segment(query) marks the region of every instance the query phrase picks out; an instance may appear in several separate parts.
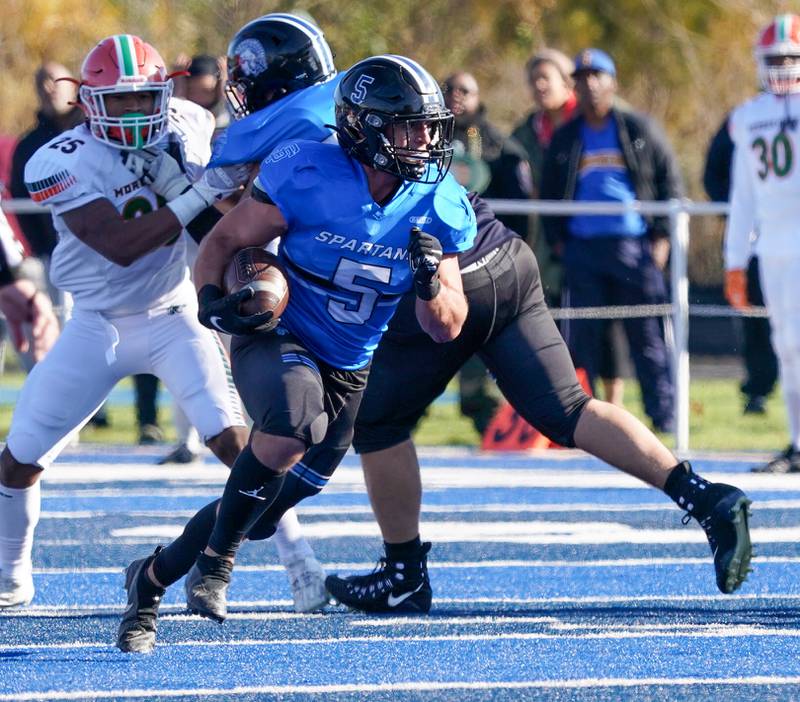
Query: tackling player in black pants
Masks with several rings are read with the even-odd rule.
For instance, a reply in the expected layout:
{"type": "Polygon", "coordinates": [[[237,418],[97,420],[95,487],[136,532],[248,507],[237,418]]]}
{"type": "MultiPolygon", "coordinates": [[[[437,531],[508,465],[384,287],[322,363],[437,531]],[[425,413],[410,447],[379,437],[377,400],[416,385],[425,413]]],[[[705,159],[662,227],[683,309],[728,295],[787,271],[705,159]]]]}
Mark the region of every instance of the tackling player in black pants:
{"type": "Polygon", "coordinates": [[[346,577],[328,576],[326,586],[333,597],[350,608],[367,612],[429,612],[432,594],[425,561],[431,544],[419,541],[419,519],[422,493],[418,462],[410,433],[429,405],[473,354],[478,354],[495,377],[499,387],[512,406],[527,422],[560,445],[579,448],[663,491],[700,523],[705,531],[714,554],[717,587],[724,593],[734,592],[746,578],[752,553],[747,522],[749,499],[735,486],[709,483],[694,473],[687,461],[679,462],[648,428],[626,410],[588,397],[579,385],[570,356],[546,306],[535,257],[519,236],[499,222],[486,204],[473,194],[469,196],[477,217],[478,232],[474,247],[460,256],[463,287],[470,310],[459,338],[442,345],[429,340],[413,318],[413,298],[401,303],[377,349],[355,427],[354,448],[360,454],[369,497],[384,539],[385,556],[371,574],[346,577]]]}

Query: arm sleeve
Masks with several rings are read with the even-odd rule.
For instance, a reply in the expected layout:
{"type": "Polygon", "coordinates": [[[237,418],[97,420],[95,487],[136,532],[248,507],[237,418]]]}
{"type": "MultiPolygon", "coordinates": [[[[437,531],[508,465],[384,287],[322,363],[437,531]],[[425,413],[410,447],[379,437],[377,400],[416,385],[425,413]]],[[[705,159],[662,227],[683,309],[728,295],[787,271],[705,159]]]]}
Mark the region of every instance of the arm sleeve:
{"type": "Polygon", "coordinates": [[[434,210],[438,217],[438,222],[432,233],[437,237],[442,245],[443,253],[448,254],[460,253],[472,247],[477,231],[475,212],[467,197],[466,191],[455,179],[452,174],[447,174],[442,182],[437,185],[434,197],[434,210]]]}
{"type": "Polygon", "coordinates": [[[263,169],[252,183],[251,192],[251,197],[258,202],[265,204],[272,205],[278,208],[288,225],[292,220],[290,208],[283,206],[274,200],[268,191],[270,187],[268,178],[266,177],[262,180],[263,169]]]}
{"type": "Polygon", "coordinates": [[[198,215],[186,226],[186,230],[193,240],[199,244],[202,240],[211,230],[214,226],[223,216],[221,212],[212,206],[204,210],[198,215]]]}
{"type": "MultiPolygon", "coordinates": [[[[675,155],[663,130],[649,119],[648,125],[651,135],[653,150],[653,164],[655,199],[661,201],[667,201],[674,198],[681,198],[684,194],[683,182],[675,155]]],[[[669,217],[657,216],[653,218],[651,236],[669,238],[670,234],[669,217]]]]}
{"type": "Polygon", "coordinates": [[[748,167],[747,150],[734,147],[730,197],[730,211],[726,226],[724,246],[724,261],[726,270],[739,269],[746,269],[750,255],[750,236],[755,226],[755,204],[753,174],[748,167]]]}

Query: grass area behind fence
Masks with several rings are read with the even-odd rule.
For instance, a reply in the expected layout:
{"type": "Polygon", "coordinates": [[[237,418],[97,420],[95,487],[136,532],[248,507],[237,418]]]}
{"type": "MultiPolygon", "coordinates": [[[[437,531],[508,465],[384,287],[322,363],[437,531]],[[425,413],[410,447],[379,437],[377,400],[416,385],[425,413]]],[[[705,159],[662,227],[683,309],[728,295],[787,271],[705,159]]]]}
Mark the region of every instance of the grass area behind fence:
{"type": "MultiPolygon", "coordinates": [[[[741,398],[736,379],[696,379],[691,383],[690,400],[690,445],[693,450],[750,451],[773,451],[783,448],[788,441],[785,412],[781,397],[777,392],[768,400],[766,415],[743,415],[741,398]]],[[[419,445],[447,445],[478,446],[479,438],[470,421],[461,416],[455,402],[443,402],[434,404],[418,429],[415,437],[419,445]]],[[[111,427],[99,429],[89,426],[80,434],[84,442],[132,444],[138,439],[133,407],[113,406],[109,410],[111,427]]],[[[625,406],[637,416],[647,423],[642,411],[638,383],[628,380],[625,386],[625,406]]],[[[175,432],[171,422],[171,407],[162,401],[159,417],[169,443],[175,441],[175,432]]],[[[0,437],[6,437],[13,408],[8,404],[0,405],[0,437]]],[[[12,371],[4,374],[0,379],[0,384],[7,388],[20,387],[25,377],[20,373],[12,371]]],[[[661,435],[668,447],[673,445],[671,435],[661,435]]],[[[127,379],[122,382],[125,387],[130,387],[131,381],[127,379]]],[[[454,384],[449,390],[456,392],[454,384]]]]}

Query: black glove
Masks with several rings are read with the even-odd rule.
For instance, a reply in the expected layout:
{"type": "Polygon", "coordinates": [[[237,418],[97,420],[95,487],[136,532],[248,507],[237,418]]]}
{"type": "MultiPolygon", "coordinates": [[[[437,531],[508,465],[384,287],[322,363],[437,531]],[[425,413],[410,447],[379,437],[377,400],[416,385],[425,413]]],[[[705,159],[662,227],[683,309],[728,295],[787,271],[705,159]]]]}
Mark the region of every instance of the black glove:
{"type": "Polygon", "coordinates": [[[243,316],[239,314],[239,304],[251,298],[255,293],[251,287],[246,286],[237,292],[226,296],[218,286],[211,284],[205,284],[198,293],[198,301],[199,305],[198,318],[201,324],[211,329],[231,335],[247,335],[265,330],[265,326],[271,321],[273,316],[272,312],[243,316]]]}
{"type": "Polygon", "coordinates": [[[420,299],[427,301],[431,300],[437,296],[441,288],[438,272],[439,265],[443,256],[442,246],[438,239],[434,236],[421,231],[418,227],[413,227],[410,232],[410,236],[408,248],[409,264],[412,272],[415,292],[420,299]]]}

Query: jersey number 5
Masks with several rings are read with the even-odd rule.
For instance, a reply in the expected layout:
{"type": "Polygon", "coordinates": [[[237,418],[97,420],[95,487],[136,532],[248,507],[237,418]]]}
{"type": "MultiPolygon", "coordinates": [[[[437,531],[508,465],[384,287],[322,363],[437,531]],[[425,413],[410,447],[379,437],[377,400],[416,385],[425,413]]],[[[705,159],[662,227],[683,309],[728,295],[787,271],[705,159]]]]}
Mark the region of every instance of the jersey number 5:
{"type": "Polygon", "coordinates": [[[343,301],[335,299],[329,299],[327,307],[329,314],[338,322],[348,324],[364,324],[369,320],[379,299],[379,291],[369,283],[390,284],[392,269],[387,267],[365,264],[342,257],[338,265],[332,281],[336,286],[348,292],[352,292],[352,301],[343,301]]]}

